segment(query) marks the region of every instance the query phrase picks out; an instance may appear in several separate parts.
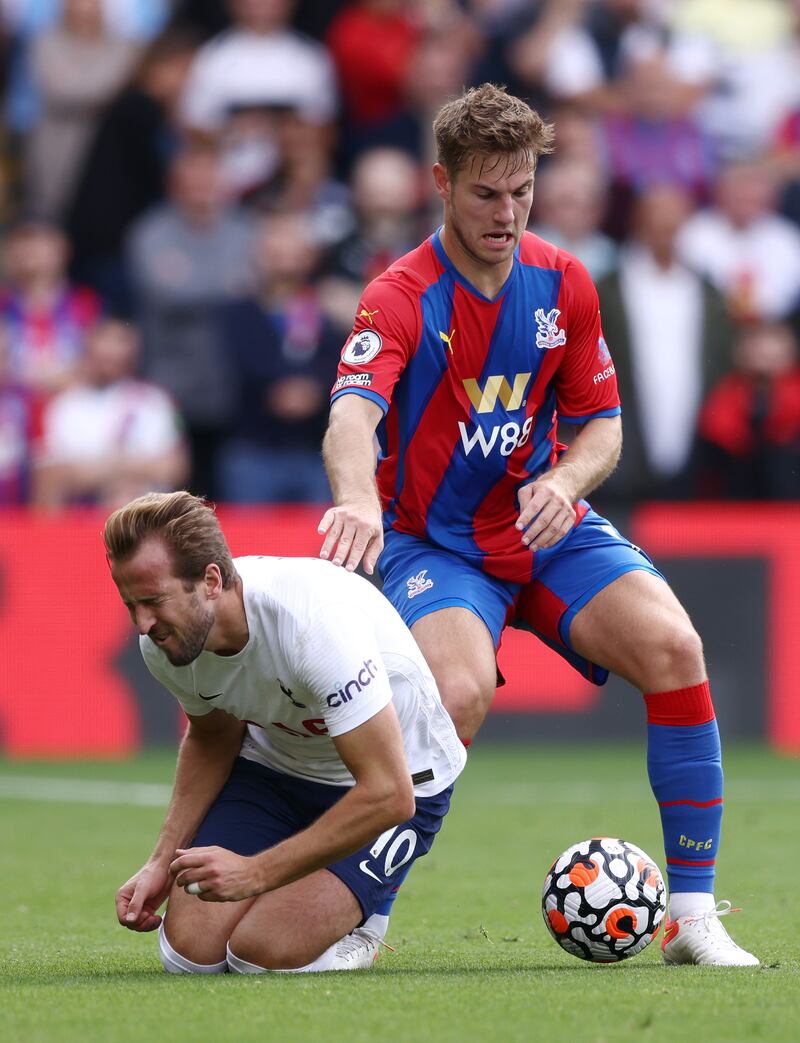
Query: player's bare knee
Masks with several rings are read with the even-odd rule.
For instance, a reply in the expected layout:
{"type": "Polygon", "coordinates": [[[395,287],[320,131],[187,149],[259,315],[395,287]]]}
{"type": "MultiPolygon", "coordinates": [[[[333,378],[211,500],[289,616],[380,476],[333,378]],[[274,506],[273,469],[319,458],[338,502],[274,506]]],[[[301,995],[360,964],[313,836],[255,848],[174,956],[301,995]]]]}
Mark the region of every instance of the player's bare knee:
{"type": "Polygon", "coordinates": [[[165,971],[172,974],[213,974],[224,973],[227,968],[227,963],[224,942],[222,948],[223,957],[219,959],[219,953],[209,956],[209,950],[201,951],[186,945],[178,943],[168,937],[165,920],[159,931],[159,954],[162,965],[165,971]]]}
{"type": "MultiPolygon", "coordinates": [[[[213,931],[199,930],[197,922],[190,919],[173,916],[165,919],[160,935],[165,943],[185,961],[201,966],[218,964],[225,959],[226,946],[224,937],[216,937],[213,931]]],[[[162,963],[164,963],[164,950],[162,945],[162,963]]]]}
{"type": "Polygon", "coordinates": [[[228,950],[241,961],[258,966],[266,970],[294,969],[306,965],[318,956],[319,952],[300,951],[304,948],[291,938],[282,938],[276,934],[260,931],[256,933],[246,925],[240,925],[233,933],[228,943],[228,950]]]}
{"type": "Polygon", "coordinates": [[[442,701],[452,720],[458,733],[462,738],[470,737],[476,728],[476,719],[479,724],[488,709],[494,694],[494,684],[489,684],[469,673],[455,671],[438,681],[442,701]]]}
{"type": "Polygon", "coordinates": [[[704,654],[701,639],[689,621],[677,618],[647,635],[640,635],[634,657],[636,664],[634,681],[641,680],[639,687],[646,691],[664,691],[700,683],[705,676],[704,654]]]}

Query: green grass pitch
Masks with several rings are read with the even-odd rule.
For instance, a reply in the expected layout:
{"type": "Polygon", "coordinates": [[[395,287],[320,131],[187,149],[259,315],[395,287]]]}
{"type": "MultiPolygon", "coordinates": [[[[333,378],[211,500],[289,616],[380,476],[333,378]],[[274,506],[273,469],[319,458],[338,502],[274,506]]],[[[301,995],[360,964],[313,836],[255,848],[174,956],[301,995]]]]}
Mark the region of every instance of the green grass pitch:
{"type": "Polygon", "coordinates": [[[587,965],[562,952],[545,931],[540,910],[540,886],[551,860],[570,844],[593,835],[619,835],[642,847],[664,866],[657,812],[646,782],[641,749],[477,745],[456,790],[452,810],[430,855],[418,862],[397,903],[388,939],[398,951],[384,953],[373,971],[346,975],[189,978],[166,976],[159,966],[155,935],[135,936],[115,924],[113,891],[146,857],[164,809],[158,802],[171,778],[174,754],[155,754],[120,763],[0,763],[0,877],[0,1038],[5,1043],[58,1043],[199,1041],[360,1043],[364,1041],[562,1041],[793,1041],[800,1038],[800,981],[798,896],[800,775],[798,763],[753,747],[726,751],[727,802],[717,892],[744,910],[726,921],[737,940],[762,958],[761,969],[665,968],[656,943],[632,961],[612,966],[587,965]],[[92,803],[99,780],[108,803],[92,803]],[[74,781],[96,782],[81,790],[74,781]]]}

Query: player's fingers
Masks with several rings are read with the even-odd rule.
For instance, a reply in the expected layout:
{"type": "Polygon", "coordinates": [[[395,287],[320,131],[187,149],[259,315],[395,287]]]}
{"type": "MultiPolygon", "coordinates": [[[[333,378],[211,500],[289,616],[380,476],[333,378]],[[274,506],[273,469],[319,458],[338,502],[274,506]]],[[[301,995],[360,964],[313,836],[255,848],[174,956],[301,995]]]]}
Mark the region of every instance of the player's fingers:
{"type": "Polygon", "coordinates": [[[540,549],[545,549],[554,545],[568,532],[574,519],[574,512],[572,512],[573,517],[571,519],[569,511],[562,511],[540,533],[531,545],[531,549],[535,550],[540,549]]]}
{"type": "Polygon", "coordinates": [[[148,889],[142,881],[139,881],[136,886],[125,911],[123,923],[129,925],[137,923],[139,920],[148,895],[148,889]]]}
{"type": "Polygon", "coordinates": [[[320,552],[320,557],[326,560],[330,558],[343,529],[343,520],[340,515],[334,515],[330,521],[325,540],[323,542],[320,552]]]}
{"type": "Polygon", "coordinates": [[[318,533],[322,535],[326,533],[334,520],[335,514],[334,508],[329,508],[324,514],[318,525],[318,533]]]}
{"type": "Polygon", "coordinates": [[[364,555],[364,570],[369,575],[373,575],[376,564],[379,557],[382,552],[384,544],[383,531],[379,531],[377,535],[370,541],[364,555]]]}
{"type": "Polygon", "coordinates": [[[357,530],[352,545],[345,567],[349,571],[353,571],[361,561],[368,547],[371,543],[375,536],[374,530],[370,527],[365,526],[361,529],[357,530]]]}
{"type": "Polygon", "coordinates": [[[341,531],[333,558],[333,563],[338,566],[342,565],[349,555],[355,539],[358,530],[355,524],[351,522],[345,522],[341,531]]]}

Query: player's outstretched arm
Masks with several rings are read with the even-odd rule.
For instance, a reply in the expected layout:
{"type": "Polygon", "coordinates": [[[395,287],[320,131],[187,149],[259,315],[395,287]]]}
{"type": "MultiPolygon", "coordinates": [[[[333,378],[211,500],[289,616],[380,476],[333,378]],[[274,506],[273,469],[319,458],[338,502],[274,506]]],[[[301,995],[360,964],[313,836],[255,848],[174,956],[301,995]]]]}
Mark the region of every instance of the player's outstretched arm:
{"type": "Polygon", "coordinates": [[[621,419],[617,417],[591,419],[581,428],[569,448],[554,467],[539,478],[519,490],[520,513],[515,527],[522,532],[522,541],[534,551],[552,546],[573,527],[575,519],[574,504],[600,485],[614,470],[621,452],[622,436],[621,419]]]}
{"type": "Polygon", "coordinates": [[[162,917],[156,913],[168,896],[173,877],[169,867],[177,849],[191,839],[206,812],[224,784],[241,745],[245,725],[219,709],[204,716],[190,716],[188,728],[180,747],[172,796],[167,814],[153,852],[145,865],[118,890],[116,897],[116,913],[121,925],[136,931],[151,931],[159,926],[162,917]]]}
{"type": "Polygon", "coordinates": [[[351,731],[333,739],[339,754],[355,779],[355,784],[341,799],[305,830],[255,856],[244,858],[218,847],[196,848],[180,852],[171,867],[179,885],[198,884],[200,899],[207,901],[236,901],[280,887],[351,854],[386,830],[411,818],[415,810],[413,787],[404,752],[398,719],[392,704],[388,704],[369,720],[351,731]]]}
{"type": "Polygon", "coordinates": [[[364,570],[371,575],[383,547],[383,534],[380,501],[375,482],[376,449],[374,435],[383,413],[377,404],[359,395],[353,393],[340,396],[331,407],[329,424],[323,443],[323,458],[333,494],[334,506],[323,515],[317,531],[325,537],[319,555],[352,572],[363,560],[364,570]]]}

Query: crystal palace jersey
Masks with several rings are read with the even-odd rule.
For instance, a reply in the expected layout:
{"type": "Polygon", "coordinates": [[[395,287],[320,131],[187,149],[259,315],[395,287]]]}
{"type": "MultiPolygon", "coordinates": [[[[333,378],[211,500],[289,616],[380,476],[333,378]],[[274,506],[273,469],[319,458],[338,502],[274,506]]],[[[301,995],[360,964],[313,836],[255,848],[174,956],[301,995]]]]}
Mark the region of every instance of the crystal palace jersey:
{"type": "Polygon", "coordinates": [[[576,424],[620,414],[614,367],[602,334],[596,291],[585,268],[573,257],[530,233],[524,233],[509,278],[494,300],[485,297],[463,278],[447,257],[437,232],[366,287],[351,336],[344,350],[331,401],[348,392],[366,396],[385,412],[378,432],[382,450],[377,477],[387,527],[424,538],[457,553],[500,579],[524,583],[531,578],[533,553],[522,544],[514,523],[518,515],[517,490],[554,465],[562,448],[556,443],[557,419],[576,424]]]}

